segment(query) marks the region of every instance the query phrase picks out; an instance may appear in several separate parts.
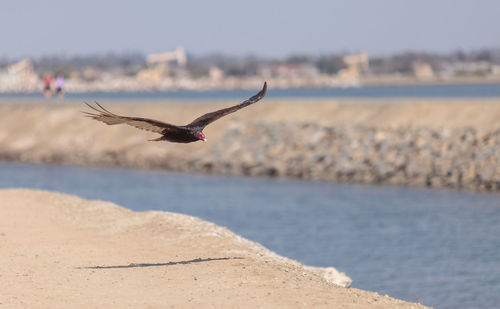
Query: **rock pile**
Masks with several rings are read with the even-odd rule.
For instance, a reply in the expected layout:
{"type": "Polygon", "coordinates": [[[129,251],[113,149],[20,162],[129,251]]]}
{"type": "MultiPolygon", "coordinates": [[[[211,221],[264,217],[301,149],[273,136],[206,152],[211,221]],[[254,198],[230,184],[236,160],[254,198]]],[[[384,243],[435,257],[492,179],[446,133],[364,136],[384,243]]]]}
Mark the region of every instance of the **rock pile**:
{"type": "Polygon", "coordinates": [[[433,130],[426,128],[400,128],[394,129],[357,126],[351,127],[324,127],[314,124],[276,123],[260,123],[247,126],[235,124],[226,130],[225,135],[199,166],[206,171],[221,173],[337,181],[398,184],[434,187],[450,187],[492,191],[500,191],[500,130],[487,133],[480,133],[471,128],[433,130]]]}

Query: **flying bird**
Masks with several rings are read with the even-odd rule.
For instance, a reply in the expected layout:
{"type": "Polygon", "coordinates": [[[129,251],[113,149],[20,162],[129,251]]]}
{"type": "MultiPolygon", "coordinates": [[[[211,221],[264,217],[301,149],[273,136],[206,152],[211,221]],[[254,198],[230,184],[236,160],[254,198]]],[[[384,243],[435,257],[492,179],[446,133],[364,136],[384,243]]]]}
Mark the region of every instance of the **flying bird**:
{"type": "Polygon", "coordinates": [[[257,102],[265,96],[267,89],[267,83],[265,82],[261,91],[255,95],[246,100],[241,103],[231,107],[222,109],[202,115],[186,125],[182,126],[175,125],[151,119],[145,118],[121,116],[113,113],[106,109],[97,102],[95,102],[96,106],[91,105],[85,102],[85,104],[91,108],[94,112],[83,112],[86,116],[102,122],[108,125],[125,124],[144,130],[150,131],[161,134],[161,136],[150,141],[166,141],[180,143],[187,143],[207,140],[202,131],[206,126],[222,117],[227,115],[247,106],[257,102]]]}

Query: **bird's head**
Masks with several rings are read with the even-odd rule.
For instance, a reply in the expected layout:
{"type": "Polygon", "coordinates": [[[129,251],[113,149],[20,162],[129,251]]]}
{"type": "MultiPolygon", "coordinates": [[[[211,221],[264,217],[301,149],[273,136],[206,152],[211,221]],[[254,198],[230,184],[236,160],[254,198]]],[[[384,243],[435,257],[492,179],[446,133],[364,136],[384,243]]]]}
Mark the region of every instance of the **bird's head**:
{"type": "Polygon", "coordinates": [[[196,135],[198,139],[203,141],[207,141],[207,140],[204,134],[200,131],[196,131],[195,135],[196,135]]]}

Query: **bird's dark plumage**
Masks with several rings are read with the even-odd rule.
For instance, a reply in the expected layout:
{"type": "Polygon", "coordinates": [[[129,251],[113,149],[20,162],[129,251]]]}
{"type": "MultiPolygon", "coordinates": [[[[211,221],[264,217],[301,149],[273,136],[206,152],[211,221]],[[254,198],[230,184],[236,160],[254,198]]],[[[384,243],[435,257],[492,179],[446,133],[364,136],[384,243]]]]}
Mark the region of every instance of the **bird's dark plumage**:
{"type": "Polygon", "coordinates": [[[267,83],[264,83],[262,90],[258,93],[250,98],[237,105],[227,108],[208,113],[197,118],[190,123],[184,126],[178,126],[147,118],[133,117],[129,117],[117,115],[109,111],[95,101],[96,107],[86,103],[94,112],[82,112],[87,116],[110,125],[123,124],[127,124],[137,128],[161,134],[162,136],[153,141],[159,141],[164,140],[172,142],[184,143],[188,143],[200,140],[207,140],[202,132],[206,126],[222,117],[227,115],[247,106],[257,102],[265,96],[267,89],[267,83]]]}

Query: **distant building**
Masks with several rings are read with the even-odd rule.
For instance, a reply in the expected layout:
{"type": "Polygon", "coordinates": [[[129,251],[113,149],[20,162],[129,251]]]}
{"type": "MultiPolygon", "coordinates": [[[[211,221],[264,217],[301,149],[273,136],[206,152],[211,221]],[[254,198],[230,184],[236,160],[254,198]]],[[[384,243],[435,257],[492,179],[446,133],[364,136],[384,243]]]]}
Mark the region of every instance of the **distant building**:
{"type": "Polygon", "coordinates": [[[412,65],[413,75],[418,79],[424,80],[427,79],[432,79],[436,76],[435,75],[434,71],[429,63],[423,62],[413,62],[412,65]]]}
{"type": "Polygon", "coordinates": [[[5,92],[16,92],[35,91],[42,88],[42,86],[38,77],[34,71],[33,65],[30,59],[24,59],[9,66],[8,66],[6,74],[0,74],[0,91],[5,92]]]}
{"type": "Polygon", "coordinates": [[[34,73],[33,65],[30,59],[26,58],[14,64],[10,65],[7,69],[8,73],[14,75],[32,76],[34,73]]]}
{"type": "Polygon", "coordinates": [[[445,75],[466,76],[472,76],[493,74],[493,68],[492,64],[486,61],[467,61],[465,62],[459,62],[448,64],[443,70],[445,75]]]}
{"type": "Polygon", "coordinates": [[[149,80],[156,81],[168,76],[171,71],[171,64],[175,63],[177,67],[185,67],[187,63],[187,57],[183,47],[177,47],[174,51],[155,54],[147,55],[146,62],[149,67],[145,69],[138,72],[137,78],[143,80],[149,80]]]}
{"type": "Polygon", "coordinates": [[[368,56],[366,52],[362,51],[362,52],[358,54],[348,55],[343,57],[343,62],[346,64],[347,68],[341,70],[337,73],[338,79],[358,79],[364,75],[369,74],[369,60],[368,56]]]}
{"type": "Polygon", "coordinates": [[[211,66],[209,70],[209,75],[212,80],[216,80],[217,81],[222,80],[224,76],[224,72],[219,68],[215,66],[211,66]]]}
{"type": "Polygon", "coordinates": [[[500,65],[492,65],[491,68],[491,74],[495,76],[500,76],[500,65]]]}

